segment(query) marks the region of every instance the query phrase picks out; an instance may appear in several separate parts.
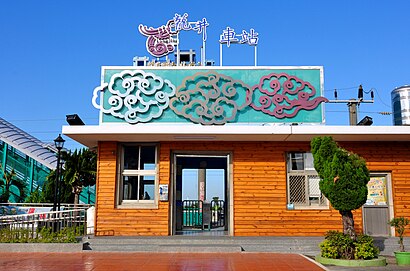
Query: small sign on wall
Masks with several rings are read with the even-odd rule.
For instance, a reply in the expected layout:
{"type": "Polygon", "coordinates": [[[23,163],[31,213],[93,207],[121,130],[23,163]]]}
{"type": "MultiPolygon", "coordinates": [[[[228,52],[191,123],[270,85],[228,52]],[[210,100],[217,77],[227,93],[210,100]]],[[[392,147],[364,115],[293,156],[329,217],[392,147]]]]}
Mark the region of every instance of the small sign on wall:
{"type": "Polygon", "coordinates": [[[387,182],[386,177],[371,177],[367,185],[368,190],[368,194],[367,198],[366,205],[387,205],[387,182]]]}
{"type": "Polygon", "coordinates": [[[294,204],[293,203],[289,203],[288,205],[287,203],[287,210],[294,210],[295,208],[294,209],[294,204]]]}
{"type": "Polygon", "coordinates": [[[168,201],[168,185],[166,184],[160,184],[159,187],[159,197],[160,201],[168,201]]]}

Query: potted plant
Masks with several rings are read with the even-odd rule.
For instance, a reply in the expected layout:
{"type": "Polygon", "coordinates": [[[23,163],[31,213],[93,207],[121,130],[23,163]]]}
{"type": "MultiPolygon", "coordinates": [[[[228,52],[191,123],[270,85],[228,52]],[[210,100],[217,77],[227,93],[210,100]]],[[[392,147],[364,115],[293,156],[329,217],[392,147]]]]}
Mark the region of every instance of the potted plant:
{"type": "Polygon", "coordinates": [[[397,217],[389,221],[389,225],[394,227],[398,235],[399,239],[398,243],[400,244],[400,251],[393,252],[395,253],[396,261],[398,265],[410,265],[410,252],[406,252],[404,246],[403,242],[403,238],[406,226],[409,225],[409,221],[407,218],[403,217],[397,217]]]}

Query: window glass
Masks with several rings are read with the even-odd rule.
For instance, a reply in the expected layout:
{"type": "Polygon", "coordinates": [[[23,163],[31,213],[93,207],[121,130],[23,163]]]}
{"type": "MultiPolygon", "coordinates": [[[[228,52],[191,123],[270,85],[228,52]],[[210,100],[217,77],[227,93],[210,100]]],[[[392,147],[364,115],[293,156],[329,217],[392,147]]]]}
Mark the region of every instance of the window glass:
{"type": "Polygon", "coordinates": [[[154,200],[155,196],[155,192],[154,194],[155,188],[155,178],[152,176],[140,176],[140,194],[139,192],[140,198],[138,199],[143,200],[154,200]]]}
{"type": "Polygon", "coordinates": [[[290,157],[291,166],[291,170],[304,170],[304,157],[303,153],[291,153],[291,159],[290,157]]]}
{"type": "Polygon", "coordinates": [[[155,168],[156,156],[155,151],[156,147],[154,146],[141,146],[141,152],[140,169],[143,170],[154,170],[155,168]]]}
{"type": "Polygon", "coordinates": [[[156,145],[127,145],[123,147],[122,158],[122,162],[123,166],[120,181],[121,179],[120,190],[121,192],[119,201],[120,205],[126,199],[126,204],[153,203],[155,199],[155,194],[157,182],[156,175],[156,145]]]}
{"type": "Polygon", "coordinates": [[[123,200],[137,200],[138,198],[138,192],[137,194],[138,188],[138,177],[136,176],[124,176],[123,179],[123,200]]]}
{"type": "Polygon", "coordinates": [[[315,170],[314,165],[314,161],[312,153],[306,153],[304,154],[305,158],[305,170],[315,170]]]}
{"type": "Polygon", "coordinates": [[[124,149],[124,169],[138,169],[138,163],[139,151],[139,147],[137,146],[125,146],[124,149]]]}

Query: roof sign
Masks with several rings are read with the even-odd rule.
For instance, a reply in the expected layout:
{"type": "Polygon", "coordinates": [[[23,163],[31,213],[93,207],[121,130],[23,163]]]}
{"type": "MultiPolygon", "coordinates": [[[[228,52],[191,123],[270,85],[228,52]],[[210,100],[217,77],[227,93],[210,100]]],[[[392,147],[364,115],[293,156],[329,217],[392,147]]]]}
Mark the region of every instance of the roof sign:
{"type": "Polygon", "coordinates": [[[197,21],[188,21],[188,14],[184,13],[183,15],[175,14],[174,18],[168,21],[166,25],[163,25],[157,28],[150,27],[140,24],[139,27],[139,32],[143,35],[147,37],[146,46],[148,52],[155,57],[162,57],[167,55],[175,51],[175,46],[178,46],[179,42],[179,38],[178,35],[180,31],[195,31],[199,34],[202,34],[202,39],[204,43],[207,37],[206,33],[206,29],[209,25],[205,17],[204,19],[197,21]]]}
{"type": "Polygon", "coordinates": [[[188,22],[188,18],[187,20],[188,14],[184,12],[184,15],[175,14],[173,20],[175,24],[175,30],[178,31],[184,30],[185,31],[193,30],[200,34],[202,33],[202,37],[203,41],[206,41],[207,37],[206,32],[206,27],[210,25],[209,24],[206,19],[207,18],[203,18],[202,20],[194,22],[188,22]]]}
{"type": "Polygon", "coordinates": [[[227,28],[223,30],[222,34],[220,36],[219,42],[222,44],[226,44],[229,48],[231,43],[247,44],[252,46],[256,46],[258,43],[259,37],[258,39],[258,34],[252,27],[249,32],[249,33],[243,29],[241,34],[236,34],[234,29],[228,26],[227,28]]]}

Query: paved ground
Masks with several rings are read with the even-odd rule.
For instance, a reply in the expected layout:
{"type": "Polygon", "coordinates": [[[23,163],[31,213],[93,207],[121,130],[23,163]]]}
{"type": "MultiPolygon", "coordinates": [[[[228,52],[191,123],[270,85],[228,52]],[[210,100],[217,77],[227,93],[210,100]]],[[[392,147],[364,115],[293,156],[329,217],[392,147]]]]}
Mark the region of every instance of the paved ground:
{"type": "Polygon", "coordinates": [[[179,270],[184,271],[254,271],[258,270],[265,271],[271,270],[290,271],[317,271],[323,270],[336,271],[398,271],[410,270],[410,267],[397,266],[394,257],[387,257],[388,266],[382,267],[354,267],[322,266],[307,257],[296,254],[274,253],[254,253],[250,252],[234,253],[163,253],[97,252],[55,253],[45,253],[37,252],[33,253],[21,252],[2,252],[0,255],[0,271],[35,271],[40,270],[75,271],[79,270],[90,271],[106,270],[111,271],[124,270],[175,271],[179,270]]]}
{"type": "Polygon", "coordinates": [[[189,271],[254,271],[258,270],[265,271],[273,270],[288,271],[315,271],[326,270],[321,267],[308,258],[297,254],[267,253],[249,253],[245,252],[239,253],[116,253],[94,252],[64,253],[0,253],[0,271],[16,270],[21,271],[31,271],[38,270],[45,271],[49,270],[64,271],[75,270],[93,271],[106,270],[110,271],[123,270],[131,270],[136,271],[140,270],[159,271],[189,271]]]}

